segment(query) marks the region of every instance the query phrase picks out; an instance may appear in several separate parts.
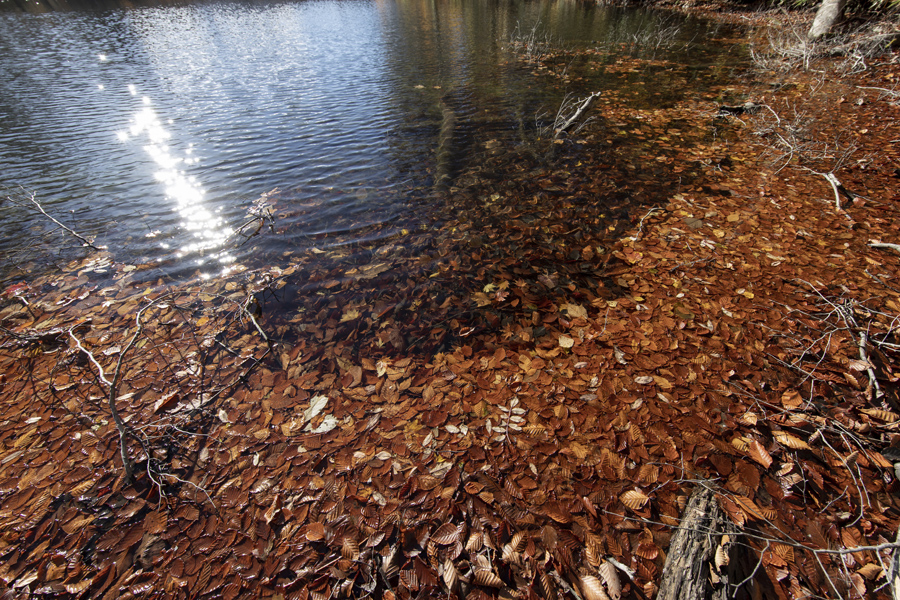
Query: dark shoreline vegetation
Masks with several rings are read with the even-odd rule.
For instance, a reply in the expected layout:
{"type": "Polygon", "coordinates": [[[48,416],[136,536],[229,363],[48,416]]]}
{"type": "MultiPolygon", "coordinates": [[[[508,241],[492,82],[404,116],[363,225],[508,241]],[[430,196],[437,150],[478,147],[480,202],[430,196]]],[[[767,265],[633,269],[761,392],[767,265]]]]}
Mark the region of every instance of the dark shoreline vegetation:
{"type": "MultiPolygon", "coordinates": [[[[263,268],[172,284],[148,266],[117,262],[115,252],[73,246],[65,263],[45,272],[23,252],[20,270],[0,290],[0,587],[2,598],[554,598],[581,599],[729,597],[750,598],[890,598],[894,591],[900,519],[900,249],[896,223],[900,209],[900,60],[879,29],[805,42],[812,14],[729,13],[718,4],[696,11],[754,25],[728,34],[754,51],[751,70],[704,95],[637,103],[632,93],[603,92],[567,134],[548,123],[539,138],[511,149],[491,139],[479,141],[483,158],[434,185],[446,200],[439,215],[398,217],[392,236],[351,248],[316,244],[263,268]]],[[[283,234],[278,191],[260,196],[234,243],[251,245],[283,234]]],[[[519,37],[519,59],[540,77],[564,79],[571,52],[519,37]]],[[[622,79],[641,68],[692,78],[663,59],[623,55],[610,62],[608,49],[577,52],[622,79]]]]}

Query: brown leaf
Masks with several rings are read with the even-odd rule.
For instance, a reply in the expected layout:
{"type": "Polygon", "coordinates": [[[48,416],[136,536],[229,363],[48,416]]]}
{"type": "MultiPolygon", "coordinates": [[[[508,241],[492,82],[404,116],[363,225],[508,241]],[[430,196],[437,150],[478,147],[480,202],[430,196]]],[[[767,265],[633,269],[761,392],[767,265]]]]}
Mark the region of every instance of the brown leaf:
{"type": "Polygon", "coordinates": [[[342,541],[341,554],[344,558],[351,560],[356,560],[359,556],[359,547],[357,541],[348,536],[345,536],[342,541]]]}
{"type": "Polygon", "coordinates": [[[872,409],[861,409],[860,412],[878,420],[888,423],[893,423],[900,419],[897,414],[881,409],[874,408],[872,409]]]}
{"type": "Polygon", "coordinates": [[[583,575],[580,580],[580,587],[583,593],[585,600],[610,600],[599,579],[590,575],[583,575]]]}
{"type": "Polygon", "coordinates": [[[765,520],[759,508],[750,498],[743,496],[734,496],[733,499],[736,504],[748,515],[757,520],[765,520]]]}
{"type": "Polygon", "coordinates": [[[800,394],[797,390],[791,389],[784,392],[781,398],[781,402],[784,407],[790,409],[795,409],[802,405],[803,400],[800,394]]]}
{"type": "Polygon", "coordinates": [[[649,497],[639,490],[634,489],[624,492],[620,497],[620,499],[624,505],[633,510],[638,510],[644,506],[649,501],[649,497]]]}
{"type": "Polygon", "coordinates": [[[443,570],[442,577],[446,586],[451,593],[455,591],[459,583],[460,575],[452,560],[446,559],[443,565],[443,570]]]}
{"type": "Polygon", "coordinates": [[[810,449],[809,445],[804,441],[784,431],[773,431],[773,437],[780,443],[789,448],[797,450],[806,450],[810,449]]]}
{"type": "Polygon", "coordinates": [[[619,600],[621,596],[621,584],[616,567],[608,561],[604,561],[599,570],[601,577],[607,588],[609,597],[613,600],[619,600]]]}
{"type": "Polygon", "coordinates": [[[878,565],[873,563],[869,563],[861,568],[857,571],[861,576],[870,581],[878,579],[883,575],[883,571],[882,567],[878,565]]]}
{"type": "Polygon", "coordinates": [[[483,586],[500,588],[504,585],[502,581],[492,570],[475,567],[474,575],[474,579],[476,583],[483,586]]]}
{"type": "Polygon", "coordinates": [[[308,525],[307,530],[306,536],[307,540],[312,541],[322,541],[325,537],[325,529],[324,525],[320,522],[313,522],[308,525]]]}
{"type": "Polygon", "coordinates": [[[749,454],[751,458],[766,468],[769,468],[773,462],[773,460],[771,456],[762,444],[756,440],[751,440],[749,443],[749,454]]]}
{"type": "Polygon", "coordinates": [[[431,539],[436,543],[440,545],[448,545],[456,543],[460,537],[460,532],[457,526],[450,523],[445,523],[432,534],[431,539]]]}

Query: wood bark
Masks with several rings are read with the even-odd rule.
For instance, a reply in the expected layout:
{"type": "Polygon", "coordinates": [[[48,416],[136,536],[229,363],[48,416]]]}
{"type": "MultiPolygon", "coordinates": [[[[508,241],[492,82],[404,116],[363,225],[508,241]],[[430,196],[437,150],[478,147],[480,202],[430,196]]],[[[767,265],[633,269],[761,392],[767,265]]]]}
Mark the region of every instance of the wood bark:
{"type": "Polygon", "coordinates": [[[846,2],[846,0],[823,0],[817,12],[812,26],[808,34],[809,39],[814,40],[826,35],[837,22],[841,19],[846,2]]]}
{"type": "Polygon", "coordinates": [[[757,582],[746,576],[756,572],[746,563],[746,558],[737,554],[738,545],[734,543],[740,535],[737,529],[720,507],[713,491],[700,485],[691,495],[679,526],[671,541],[666,562],[663,569],[657,600],[721,600],[750,597],[752,588],[759,589],[757,582]],[[726,534],[730,537],[730,543],[724,543],[726,534]]]}

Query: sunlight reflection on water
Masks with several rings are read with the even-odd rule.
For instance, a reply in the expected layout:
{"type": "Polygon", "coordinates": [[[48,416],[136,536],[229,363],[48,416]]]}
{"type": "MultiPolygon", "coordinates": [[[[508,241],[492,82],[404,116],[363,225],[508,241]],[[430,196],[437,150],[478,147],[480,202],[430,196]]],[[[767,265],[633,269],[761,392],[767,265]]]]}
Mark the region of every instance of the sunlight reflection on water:
{"type": "MultiPolygon", "coordinates": [[[[193,155],[193,146],[186,149],[184,157],[176,156],[168,143],[173,135],[165,127],[151,104],[150,98],[143,96],[141,108],[135,112],[130,121],[128,130],[117,132],[118,139],[123,143],[147,141],[142,147],[159,169],[152,176],[163,186],[166,200],[170,201],[181,218],[181,227],[191,234],[189,239],[183,241],[176,255],[180,258],[189,255],[209,255],[212,261],[223,266],[234,262],[236,257],[225,251],[218,251],[234,231],[221,216],[214,213],[205,203],[205,191],[196,177],[189,175],[182,169],[181,165],[196,165],[200,160],[193,155]]],[[[200,257],[196,263],[201,266],[210,261],[200,257]]],[[[136,95],[136,87],[130,84],[128,88],[132,95],[136,95]]],[[[168,249],[169,245],[163,241],[161,248],[168,249]]],[[[175,124],[173,120],[168,120],[169,125],[175,124]]]]}

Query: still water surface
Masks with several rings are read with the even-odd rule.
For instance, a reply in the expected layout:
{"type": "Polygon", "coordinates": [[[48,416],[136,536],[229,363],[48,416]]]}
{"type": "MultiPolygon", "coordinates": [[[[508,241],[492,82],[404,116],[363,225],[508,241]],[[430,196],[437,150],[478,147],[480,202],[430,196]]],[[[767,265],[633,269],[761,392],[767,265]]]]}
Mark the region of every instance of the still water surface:
{"type": "MultiPolygon", "coordinates": [[[[702,23],[674,21],[672,16],[581,5],[573,2],[521,2],[393,0],[330,0],[305,2],[209,3],[48,12],[0,11],[0,188],[14,198],[33,191],[46,208],[83,233],[96,234],[122,261],[159,264],[160,270],[177,279],[200,272],[210,276],[268,253],[316,240],[316,246],[349,244],[392,234],[392,222],[418,212],[440,211],[442,182],[479,159],[479,137],[508,145],[533,143],[539,113],[552,114],[566,93],[583,93],[622,85],[622,79],[605,79],[601,70],[582,68],[574,53],[565,56],[569,80],[534,75],[534,65],[516,59],[509,41],[533,30],[553,48],[592,48],[618,41],[654,56],[694,65],[698,86],[708,85],[709,65],[737,61],[734,48],[709,41],[715,32],[702,23]],[[252,200],[279,187],[278,207],[289,235],[263,244],[238,246],[229,237],[245,219],[252,200]]],[[[8,254],[22,244],[23,234],[46,229],[46,224],[24,210],[6,204],[0,222],[0,252],[8,254]]],[[[655,92],[634,102],[651,105],[694,92],[657,71],[632,81],[655,92]]]]}

